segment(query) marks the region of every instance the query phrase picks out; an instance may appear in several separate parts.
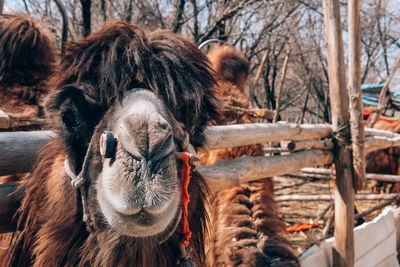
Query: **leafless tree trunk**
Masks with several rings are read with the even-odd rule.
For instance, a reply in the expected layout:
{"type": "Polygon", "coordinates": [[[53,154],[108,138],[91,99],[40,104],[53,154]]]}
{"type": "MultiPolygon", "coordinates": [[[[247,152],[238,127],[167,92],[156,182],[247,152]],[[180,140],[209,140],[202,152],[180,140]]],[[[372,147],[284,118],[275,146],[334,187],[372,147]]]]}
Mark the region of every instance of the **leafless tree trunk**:
{"type": "Polygon", "coordinates": [[[106,6],[106,2],[105,0],[101,0],[101,13],[103,18],[103,22],[107,21],[107,17],[106,6]]]}
{"type": "Polygon", "coordinates": [[[128,0],[127,7],[125,8],[126,12],[125,16],[125,20],[127,23],[131,23],[132,19],[132,10],[133,0],[128,0]]]}
{"type": "Polygon", "coordinates": [[[177,5],[175,13],[175,18],[173,24],[172,31],[175,33],[179,32],[182,25],[182,18],[186,1],[184,0],[177,0],[177,5]]]}
{"type": "Polygon", "coordinates": [[[23,0],[24,5],[26,13],[29,15],[30,15],[30,13],[26,0],[23,0]]]}
{"type": "Polygon", "coordinates": [[[82,34],[85,38],[86,37],[90,34],[91,30],[91,0],[79,0],[81,1],[82,11],[82,26],[83,26],[82,30],[82,34]]]}

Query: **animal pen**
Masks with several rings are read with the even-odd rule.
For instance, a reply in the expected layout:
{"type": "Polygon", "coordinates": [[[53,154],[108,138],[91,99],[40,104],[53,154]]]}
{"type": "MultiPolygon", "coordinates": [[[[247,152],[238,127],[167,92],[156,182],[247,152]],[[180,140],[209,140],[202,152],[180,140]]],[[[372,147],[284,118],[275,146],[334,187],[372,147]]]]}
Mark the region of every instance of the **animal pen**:
{"type": "MultiPolygon", "coordinates": [[[[355,250],[354,245],[354,199],[382,198],[391,202],[398,196],[394,194],[379,195],[369,195],[355,194],[356,191],[364,187],[366,179],[396,182],[400,181],[400,176],[388,175],[365,174],[365,154],[377,150],[400,145],[400,135],[392,132],[363,127],[360,82],[360,21],[359,0],[349,0],[349,61],[348,86],[346,86],[343,46],[341,35],[340,9],[338,0],[323,0],[328,56],[330,96],[332,115],[332,125],[318,124],[297,124],[284,122],[270,123],[259,123],[209,127],[206,132],[208,141],[204,148],[208,150],[263,143],[281,142],[281,150],[286,154],[270,156],[244,157],[229,161],[216,163],[210,166],[198,166],[197,170],[203,175],[212,191],[217,191],[238,185],[243,182],[254,181],[261,178],[288,174],[301,170],[310,173],[336,173],[334,236],[332,254],[334,266],[353,266],[355,250]],[[335,164],[335,171],[323,169],[303,169],[307,167],[323,166],[335,164]],[[348,94],[345,87],[349,88],[348,94]]],[[[33,132],[0,132],[0,175],[5,175],[28,172],[32,166],[35,153],[57,135],[50,131],[37,131],[33,132]]],[[[0,232],[15,231],[15,223],[10,219],[18,206],[21,196],[11,193],[16,190],[18,184],[3,184],[0,188],[0,232]]],[[[324,196],[289,196],[278,197],[276,201],[321,199],[329,200],[333,197],[325,194],[324,196]]],[[[13,120],[5,114],[0,114],[0,127],[6,130],[13,120]]]]}

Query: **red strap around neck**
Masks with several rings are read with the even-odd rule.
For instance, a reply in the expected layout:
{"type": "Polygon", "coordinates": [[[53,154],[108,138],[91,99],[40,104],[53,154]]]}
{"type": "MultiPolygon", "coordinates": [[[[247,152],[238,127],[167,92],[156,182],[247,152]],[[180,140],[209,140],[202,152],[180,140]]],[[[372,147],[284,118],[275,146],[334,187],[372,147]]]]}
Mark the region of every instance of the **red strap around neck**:
{"type": "Polygon", "coordinates": [[[182,242],[185,246],[189,246],[189,240],[192,234],[189,228],[188,219],[187,220],[188,214],[188,204],[190,201],[190,196],[188,192],[188,187],[190,180],[190,156],[187,152],[182,152],[181,155],[182,166],[181,179],[181,201],[182,215],[180,223],[179,233],[182,234],[182,242]]]}

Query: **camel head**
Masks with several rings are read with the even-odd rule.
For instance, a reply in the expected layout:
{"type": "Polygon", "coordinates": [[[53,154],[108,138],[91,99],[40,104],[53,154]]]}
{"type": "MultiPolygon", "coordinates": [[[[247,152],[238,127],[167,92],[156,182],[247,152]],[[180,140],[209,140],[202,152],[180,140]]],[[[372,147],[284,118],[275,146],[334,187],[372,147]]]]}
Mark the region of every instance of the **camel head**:
{"type": "Polygon", "coordinates": [[[204,139],[203,132],[207,123],[217,115],[216,101],[214,95],[214,82],[209,64],[205,56],[193,44],[179,36],[164,31],[148,33],[135,26],[119,22],[107,26],[82,41],[70,44],[67,48],[62,73],[57,82],[56,92],[49,97],[47,110],[49,117],[53,118],[65,143],[72,172],[84,175],[85,179],[83,194],[87,195],[88,214],[96,224],[95,228],[100,231],[110,231],[118,235],[155,240],[160,243],[174,233],[181,217],[180,177],[181,161],[174,157],[176,153],[201,146],[204,139]]]}

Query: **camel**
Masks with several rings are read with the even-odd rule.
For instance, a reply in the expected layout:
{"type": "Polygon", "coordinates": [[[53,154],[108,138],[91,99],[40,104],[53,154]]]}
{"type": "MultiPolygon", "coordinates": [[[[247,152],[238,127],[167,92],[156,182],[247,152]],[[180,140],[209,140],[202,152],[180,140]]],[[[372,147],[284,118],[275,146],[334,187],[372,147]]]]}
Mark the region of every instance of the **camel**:
{"type": "MultiPolygon", "coordinates": [[[[273,180],[268,177],[258,181],[246,183],[240,186],[219,192],[210,197],[211,206],[210,215],[213,234],[206,254],[209,266],[299,266],[299,263],[288,241],[282,233],[285,225],[278,217],[277,206],[274,201],[273,180]]],[[[218,85],[216,93],[217,98],[225,104],[246,109],[249,108],[249,102],[245,94],[245,83],[249,70],[249,63],[242,53],[231,46],[223,45],[211,51],[208,55],[215,71],[215,76],[218,85]]],[[[199,152],[200,164],[209,165],[214,163],[218,160],[230,160],[244,155],[251,156],[264,156],[263,145],[246,146],[199,152]]],[[[224,111],[224,116],[217,119],[216,124],[221,125],[244,123],[250,123],[255,120],[247,113],[229,109],[224,111]]]]}
{"type": "MultiPolygon", "coordinates": [[[[43,97],[48,93],[49,87],[48,83],[51,76],[55,73],[57,66],[57,57],[52,36],[38,21],[20,14],[8,15],[0,15],[0,109],[10,115],[27,120],[44,118],[44,108],[42,104],[43,97]]],[[[13,129],[15,130],[40,129],[40,127],[30,125],[26,127],[13,129]]]]}
{"type": "Polygon", "coordinates": [[[183,174],[188,165],[187,156],[176,159],[177,151],[181,155],[192,153],[205,142],[204,129],[217,115],[216,100],[214,96],[214,79],[206,56],[193,44],[180,36],[164,31],[148,32],[139,27],[121,22],[115,22],[106,25],[85,39],[68,43],[59,71],[55,74],[54,85],[46,102],[46,118],[60,136],[44,147],[38,155],[34,171],[23,180],[20,188],[25,193],[17,215],[19,231],[13,234],[7,250],[0,250],[0,266],[176,266],[178,261],[181,267],[196,263],[203,267],[205,262],[204,242],[207,231],[207,219],[205,209],[208,190],[205,180],[194,169],[187,189],[184,184],[183,174]],[[187,190],[191,200],[186,208],[188,200],[183,193],[187,190]]]}

